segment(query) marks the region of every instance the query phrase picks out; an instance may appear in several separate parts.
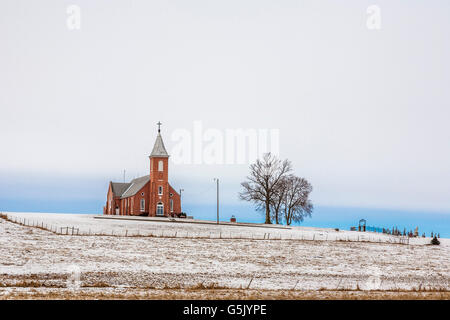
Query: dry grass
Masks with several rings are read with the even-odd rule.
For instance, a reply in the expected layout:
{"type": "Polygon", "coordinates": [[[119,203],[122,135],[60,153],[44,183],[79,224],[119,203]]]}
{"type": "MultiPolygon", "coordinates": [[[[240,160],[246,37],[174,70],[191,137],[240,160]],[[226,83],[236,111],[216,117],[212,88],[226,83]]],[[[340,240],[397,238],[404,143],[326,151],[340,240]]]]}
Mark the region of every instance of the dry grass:
{"type": "Polygon", "coordinates": [[[20,281],[8,283],[0,283],[0,287],[5,288],[64,288],[66,287],[60,284],[51,283],[44,281],[30,281],[22,280],[24,281],[20,281]]]}
{"type": "MultiPolygon", "coordinates": [[[[83,285],[77,289],[68,289],[65,284],[61,285],[35,280],[24,280],[7,283],[0,283],[0,299],[119,299],[156,299],[212,299],[227,300],[232,299],[247,300],[270,299],[281,300],[287,299],[302,300],[320,300],[324,299],[341,300],[450,300],[450,291],[441,287],[421,287],[410,290],[402,290],[398,289],[392,290],[369,291],[361,290],[358,285],[355,289],[342,288],[331,290],[324,287],[317,290],[267,290],[243,288],[229,288],[220,286],[213,282],[206,284],[202,282],[186,287],[180,284],[170,286],[165,284],[161,287],[151,285],[139,287],[120,288],[112,286],[105,282],[95,282],[83,285]]],[[[35,278],[34,274],[29,278],[35,278]]]]}
{"type": "Polygon", "coordinates": [[[221,289],[167,289],[129,290],[122,292],[96,290],[86,291],[71,291],[66,289],[62,290],[16,292],[0,294],[0,299],[50,299],[54,300],[79,299],[108,299],[157,300],[176,299],[227,300],[239,299],[240,300],[259,300],[263,299],[268,300],[320,300],[324,299],[339,300],[446,300],[450,300],[450,292],[423,292],[401,291],[334,291],[295,291],[273,290],[263,290],[221,289]]]}

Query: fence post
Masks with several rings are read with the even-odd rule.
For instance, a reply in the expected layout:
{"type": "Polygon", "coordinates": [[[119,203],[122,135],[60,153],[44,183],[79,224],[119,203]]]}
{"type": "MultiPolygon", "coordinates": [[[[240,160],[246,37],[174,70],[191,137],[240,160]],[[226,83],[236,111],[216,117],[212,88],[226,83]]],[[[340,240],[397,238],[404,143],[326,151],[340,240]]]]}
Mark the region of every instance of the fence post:
{"type": "Polygon", "coordinates": [[[249,288],[252,282],[254,277],[252,277],[246,289],[250,289],[249,288]]]}

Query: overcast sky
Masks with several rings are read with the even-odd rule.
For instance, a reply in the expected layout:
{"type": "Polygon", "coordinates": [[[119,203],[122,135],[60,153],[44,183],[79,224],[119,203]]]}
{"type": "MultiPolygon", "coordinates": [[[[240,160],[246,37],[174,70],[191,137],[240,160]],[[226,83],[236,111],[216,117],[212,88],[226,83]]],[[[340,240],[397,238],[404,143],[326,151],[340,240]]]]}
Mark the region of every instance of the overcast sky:
{"type": "MultiPolygon", "coordinates": [[[[33,1],[1,0],[0,5],[0,189],[17,188],[31,175],[41,177],[32,186],[45,189],[47,178],[77,178],[80,182],[71,188],[81,194],[83,181],[105,181],[97,187],[106,194],[105,185],[111,180],[121,180],[124,168],[128,179],[148,173],[148,160],[156,135],[156,122],[161,120],[163,137],[169,153],[174,145],[170,135],[177,129],[192,130],[194,121],[201,121],[205,128],[224,129],[280,129],[280,156],[292,160],[296,173],[308,179],[314,187],[313,202],[318,205],[397,208],[450,212],[450,89],[450,2],[446,0],[360,1],[241,0],[165,1],[33,1]],[[377,5],[381,10],[381,30],[369,30],[366,25],[368,5],[377,5]],[[67,28],[67,6],[75,4],[81,9],[80,31],[67,28]]],[[[217,176],[222,182],[223,202],[236,202],[239,185],[247,173],[249,165],[178,165],[171,163],[170,179],[176,189],[183,187],[197,201],[196,192],[213,186],[212,179],[217,176]]]]}

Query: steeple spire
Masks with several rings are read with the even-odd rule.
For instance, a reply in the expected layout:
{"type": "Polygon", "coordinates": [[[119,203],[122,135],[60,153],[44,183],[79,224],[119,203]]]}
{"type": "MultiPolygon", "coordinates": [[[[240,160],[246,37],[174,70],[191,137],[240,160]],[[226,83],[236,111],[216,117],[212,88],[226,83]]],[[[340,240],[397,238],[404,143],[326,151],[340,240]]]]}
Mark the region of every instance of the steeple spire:
{"type": "Polygon", "coordinates": [[[150,155],[150,157],[169,157],[169,155],[166,150],[163,142],[162,137],[160,133],[160,127],[162,123],[160,121],[157,123],[158,127],[158,134],[152,151],[150,155]]]}

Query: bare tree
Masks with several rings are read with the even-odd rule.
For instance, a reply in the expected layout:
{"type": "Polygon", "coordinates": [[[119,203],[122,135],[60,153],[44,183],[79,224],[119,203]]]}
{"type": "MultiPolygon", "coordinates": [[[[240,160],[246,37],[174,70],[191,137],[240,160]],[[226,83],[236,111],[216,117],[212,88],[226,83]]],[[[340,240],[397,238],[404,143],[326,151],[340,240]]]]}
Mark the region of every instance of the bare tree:
{"type": "Polygon", "coordinates": [[[286,188],[284,196],[283,204],[284,218],[288,226],[293,222],[299,222],[304,220],[304,218],[311,215],[313,208],[312,202],[308,199],[309,195],[312,191],[312,186],[306,179],[294,176],[290,176],[286,178],[286,188]]]}
{"type": "Polygon", "coordinates": [[[272,222],[274,220],[276,224],[280,223],[282,219],[282,217],[281,213],[287,190],[288,186],[288,177],[290,176],[286,176],[282,178],[280,182],[274,190],[274,193],[270,203],[271,212],[270,213],[272,222]]]}
{"type": "Polygon", "coordinates": [[[292,169],[290,161],[286,160],[282,161],[270,153],[263,154],[262,160],[258,159],[254,164],[250,165],[250,175],[246,177],[248,181],[241,183],[241,185],[244,189],[239,195],[240,199],[253,202],[259,208],[263,208],[265,211],[265,224],[271,224],[270,209],[270,205],[277,187],[285,176],[289,174],[292,169]]]}

